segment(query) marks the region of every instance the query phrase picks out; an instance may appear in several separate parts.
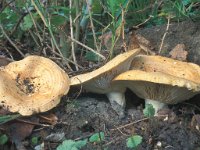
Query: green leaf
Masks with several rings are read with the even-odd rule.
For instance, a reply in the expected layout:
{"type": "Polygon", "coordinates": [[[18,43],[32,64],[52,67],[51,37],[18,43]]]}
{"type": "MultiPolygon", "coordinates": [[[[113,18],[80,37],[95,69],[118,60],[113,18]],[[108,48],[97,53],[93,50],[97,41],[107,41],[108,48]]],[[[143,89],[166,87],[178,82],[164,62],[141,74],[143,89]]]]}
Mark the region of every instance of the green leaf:
{"type": "Polygon", "coordinates": [[[19,117],[20,115],[21,114],[17,114],[15,115],[8,115],[0,116],[0,124],[2,124],[15,119],[19,117]]]}
{"type": "MultiPolygon", "coordinates": [[[[21,25],[22,26],[20,26],[23,31],[26,31],[30,29],[31,27],[32,29],[33,23],[30,13],[29,15],[27,15],[25,16],[21,25]]],[[[35,18],[39,17],[37,13],[34,13],[33,15],[32,13],[33,19],[37,19],[35,18]]]]}
{"type": "Polygon", "coordinates": [[[140,144],[141,144],[143,138],[142,137],[138,135],[133,135],[135,136],[132,136],[127,139],[127,143],[126,144],[128,148],[135,148],[140,144]]]}
{"type": "Polygon", "coordinates": [[[155,110],[152,104],[147,104],[146,103],[145,108],[143,111],[144,116],[147,117],[153,117],[155,114],[155,110]]]}
{"type": "Polygon", "coordinates": [[[8,139],[7,135],[4,134],[0,136],[0,145],[3,145],[7,143],[8,139]]]}
{"type": "Polygon", "coordinates": [[[39,140],[39,137],[34,137],[31,139],[31,143],[34,145],[37,145],[39,140]]]}
{"type": "Polygon", "coordinates": [[[74,141],[72,140],[65,140],[61,143],[63,144],[61,144],[55,149],[58,150],[79,150],[80,149],[87,144],[87,140],[74,141]]]}
{"type": "Polygon", "coordinates": [[[96,133],[92,135],[89,139],[90,142],[100,142],[105,139],[104,132],[99,132],[101,133],[96,133]]]}
{"type": "Polygon", "coordinates": [[[53,15],[51,18],[51,24],[52,24],[57,27],[58,27],[62,25],[64,25],[65,21],[66,23],[66,18],[62,16],[57,15],[53,15]]]}
{"type": "Polygon", "coordinates": [[[98,61],[100,59],[99,56],[94,53],[90,51],[87,51],[85,57],[86,60],[94,62],[98,61]]]}

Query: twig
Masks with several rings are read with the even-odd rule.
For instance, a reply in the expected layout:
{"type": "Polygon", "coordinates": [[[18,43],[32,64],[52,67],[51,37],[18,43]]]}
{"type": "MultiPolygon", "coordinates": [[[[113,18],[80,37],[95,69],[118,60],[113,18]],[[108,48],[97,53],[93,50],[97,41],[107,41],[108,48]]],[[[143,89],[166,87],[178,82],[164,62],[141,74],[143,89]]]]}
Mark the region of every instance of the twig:
{"type": "Polygon", "coordinates": [[[76,40],[71,38],[71,37],[68,36],[70,39],[71,40],[75,42],[85,48],[91,51],[100,57],[104,60],[106,59],[103,55],[97,52],[91,48],[80,42],[76,40]]]}
{"type": "MultiPolygon", "coordinates": [[[[83,69],[83,67],[74,62],[67,58],[63,57],[58,53],[54,51],[51,52],[58,56],[62,58],[60,59],[62,59],[71,63],[78,66],[78,67],[83,69]]],[[[73,71],[69,65],[67,62],[67,64],[68,68],[72,71],[73,71]]],[[[51,48],[48,44],[47,47],[51,49],[51,48]]]]}
{"type": "Polygon", "coordinates": [[[132,27],[136,29],[137,29],[142,25],[149,21],[153,16],[150,15],[145,21],[135,26],[132,27]]]}
{"type": "Polygon", "coordinates": [[[111,129],[111,131],[118,130],[122,128],[124,128],[131,125],[144,121],[148,120],[150,118],[145,118],[138,120],[125,125],[123,125],[113,129],[111,129]]]}
{"type": "Polygon", "coordinates": [[[170,17],[168,17],[168,20],[166,29],[164,34],[162,38],[159,50],[158,54],[159,53],[160,54],[161,53],[164,41],[169,29],[170,19],[170,17]]]}
{"type": "MultiPolygon", "coordinates": [[[[75,0],[74,3],[76,10],[76,16],[73,21],[75,24],[75,39],[78,40],[79,40],[80,36],[80,19],[79,19],[81,15],[80,8],[79,9],[80,4],[79,0],[75,0]]],[[[76,53],[76,51],[78,46],[77,43],[74,43],[74,48],[76,53]]]]}
{"type": "Polygon", "coordinates": [[[0,15],[4,10],[4,9],[12,3],[16,1],[14,0],[11,1],[7,3],[6,1],[6,3],[0,11],[0,15]]]}
{"type": "Polygon", "coordinates": [[[125,23],[125,10],[124,12],[122,5],[121,7],[122,11],[121,15],[122,17],[121,30],[122,37],[124,50],[127,51],[127,47],[125,39],[124,27],[125,23]]]}
{"type": "Polygon", "coordinates": [[[100,50],[97,44],[96,38],[97,40],[94,28],[93,19],[92,21],[91,7],[88,2],[88,0],[86,0],[86,1],[88,8],[89,15],[90,19],[91,28],[93,33],[94,43],[96,47],[98,53],[100,53],[100,50]]]}
{"type": "Polygon", "coordinates": [[[22,122],[28,124],[40,126],[45,127],[51,127],[53,125],[43,124],[37,123],[25,120],[21,119],[16,119],[16,121],[22,122]]]}
{"type": "MultiPolygon", "coordinates": [[[[73,25],[71,12],[72,6],[72,0],[69,1],[70,13],[70,17],[69,15],[70,21],[70,28],[71,38],[73,39],[74,38],[73,29],[73,25]]],[[[71,45],[71,50],[73,61],[77,64],[75,53],[74,47],[74,43],[72,40],[71,45]]],[[[77,66],[75,66],[76,70],[78,71],[79,70],[77,66]]]]}
{"type": "Polygon", "coordinates": [[[15,44],[9,37],[4,30],[2,25],[0,23],[0,27],[1,29],[3,34],[10,43],[21,55],[21,56],[25,57],[25,56],[18,48],[15,44]]]}

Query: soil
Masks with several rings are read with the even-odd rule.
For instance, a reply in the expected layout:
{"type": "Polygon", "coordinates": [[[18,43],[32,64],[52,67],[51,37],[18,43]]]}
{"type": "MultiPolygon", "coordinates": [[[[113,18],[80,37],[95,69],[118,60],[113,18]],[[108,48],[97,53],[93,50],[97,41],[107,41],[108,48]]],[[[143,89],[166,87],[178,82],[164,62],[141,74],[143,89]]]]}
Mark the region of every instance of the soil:
{"type": "MultiPolygon", "coordinates": [[[[200,100],[200,94],[190,100],[180,104],[169,106],[169,110],[162,110],[161,114],[166,114],[151,118],[144,118],[142,111],[144,107],[144,101],[136,96],[131,91],[127,90],[126,95],[127,102],[125,118],[119,119],[118,115],[113,111],[109,102],[104,95],[90,94],[92,93],[81,94],[77,99],[75,96],[72,98],[64,97],[60,105],[51,111],[53,113],[58,117],[61,123],[57,124],[51,129],[49,128],[37,131],[35,130],[31,136],[31,137],[38,136],[44,137],[44,135],[49,135],[52,133],[64,133],[65,139],[80,140],[86,139],[95,133],[102,131],[105,133],[105,139],[99,143],[88,143],[82,150],[95,150],[107,148],[109,150],[128,150],[126,144],[127,138],[133,135],[139,135],[143,137],[142,142],[136,149],[141,150],[200,150],[200,100]]],[[[185,44],[188,52],[188,61],[194,62],[200,65],[200,22],[185,21],[187,22],[175,23],[170,24],[169,30],[164,41],[162,55],[168,56],[170,50],[174,48],[178,44],[185,44]]],[[[140,29],[136,31],[150,41],[153,46],[155,51],[158,51],[164,32],[165,34],[166,25],[161,26],[157,26],[150,28],[140,29]]],[[[45,141],[46,149],[56,149],[54,148],[62,142],[52,141],[54,142],[45,141]]],[[[77,95],[71,91],[71,95],[77,95]]]]}
{"type": "MultiPolygon", "coordinates": [[[[178,44],[183,44],[186,46],[186,50],[188,53],[188,61],[191,62],[195,63],[200,65],[200,21],[196,22],[192,22],[192,20],[178,23],[170,23],[169,28],[165,37],[164,40],[162,48],[161,55],[168,56],[169,56],[169,52],[178,44]]],[[[155,26],[151,28],[146,28],[137,30],[136,33],[141,35],[149,41],[150,41],[152,48],[153,46],[154,51],[158,52],[160,47],[163,36],[164,35],[166,31],[167,25],[164,25],[160,26],[155,26]]]]}

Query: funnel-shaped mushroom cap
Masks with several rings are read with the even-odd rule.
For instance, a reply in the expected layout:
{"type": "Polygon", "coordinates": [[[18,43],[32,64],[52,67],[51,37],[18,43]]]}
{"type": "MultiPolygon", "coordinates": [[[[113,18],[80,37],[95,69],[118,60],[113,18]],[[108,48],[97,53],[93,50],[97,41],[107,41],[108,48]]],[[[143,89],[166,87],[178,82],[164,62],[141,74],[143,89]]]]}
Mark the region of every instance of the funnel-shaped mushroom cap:
{"type": "Polygon", "coordinates": [[[82,85],[84,89],[85,89],[90,92],[99,93],[104,94],[114,90],[112,89],[116,87],[111,87],[110,84],[111,80],[118,75],[123,72],[127,70],[129,70],[131,62],[136,55],[140,52],[140,49],[135,49],[124,53],[117,56],[113,59],[107,63],[103,66],[91,72],[75,76],[70,79],[71,81],[71,85],[82,85]]]}
{"type": "Polygon", "coordinates": [[[164,103],[173,104],[177,103],[190,98],[196,94],[200,92],[200,66],[190,63],[183,62],[159,56],[150,56],[140,55],[136,56],[132,63],[132,70],[123,73],[118,76],[113,80],[113,84],[119,83],[123,84],[128,87],[140,97],[144,99],[156,100],[164,103]]]}
{"type": "Polygon", "coordinates": [[[18,112],[23,115],[30,115],[34,113],[44,112],[49,110],[56,106],[60,101],[61,96],[68,93],[69,87],[69,78],[67,74],[55,63],[49,59],[43,57],[37,56],[29,56],[20,61],[13,62],[4,67],[0,68],[0,105],[7,108],[10,112],[18,112]]]}

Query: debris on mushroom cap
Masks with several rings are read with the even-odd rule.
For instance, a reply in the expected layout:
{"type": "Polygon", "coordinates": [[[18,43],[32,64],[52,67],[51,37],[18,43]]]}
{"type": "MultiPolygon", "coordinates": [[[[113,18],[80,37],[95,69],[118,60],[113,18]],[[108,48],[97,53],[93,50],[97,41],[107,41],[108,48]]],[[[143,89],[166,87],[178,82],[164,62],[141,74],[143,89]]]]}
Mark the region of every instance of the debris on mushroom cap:
{"type": "Polygon", "coordinates": [[[140,49],[135,49],[124,53],[117,56],[113,59],[107,63],[103,66],[91,72],[75,76],[70,79],[71,83],[70,85],[74,86],[76,85],[80,85],[84,88],[90,92],[92,92],[104,94],[111,91],[112,91],[113,86],[111,89],[110,84],[111,80],[116,76],[121,73],[125,71],[129,70],[132,59],[140,52],[140,49]]]}
{"type": "Polygon", "coordinates": [[[0,85],[1,83],[0,92],[0,105],[12,112],[18,112],[22,115],[30,115],[34,113],[44,112],[49,110],[56,106],[60,102],[60,98],[68,92],[69,88],[69,78],[67,74],[55,63],[49,59],[39,56],[28,56],[22,60],[13,62],[4,67],[0,67],[0,85]]]}
{"type": "Polygon", "coordinates": [[[134,49],[119,55],[114,58],[103,66],[98,69],[91,72],[75,76],[70,79],[71,83],[71,85],[75,86],[81,86],[86,90],[89,92],[97,93],[102,94],[106,94],[111,104],[113,109],[117,112],[120,118],[124,117],[125,98],[124,93],[126,88],[125,87],[121,87],[120,84],[116,86],[111,86],[110,82],[111,84],[112,79],[121,73],[125,71],[129,70],[131,62],[135,56],[139,53],[141,49],[134,49]]]}
{"type": "Polygon", "coordinates": [[[200,92],[200,67],[195,64],[183,62],[159,56],[151,56],[139,55],[134,58],[132,63],[131,70],[123,73],[118,76],[113,80],[113,85],[119,82],[124,85],[128,87],[140,97],[144,99],[156,100],[164,103],[173,104],[177,103],[190,98],[200,92]]]}

